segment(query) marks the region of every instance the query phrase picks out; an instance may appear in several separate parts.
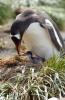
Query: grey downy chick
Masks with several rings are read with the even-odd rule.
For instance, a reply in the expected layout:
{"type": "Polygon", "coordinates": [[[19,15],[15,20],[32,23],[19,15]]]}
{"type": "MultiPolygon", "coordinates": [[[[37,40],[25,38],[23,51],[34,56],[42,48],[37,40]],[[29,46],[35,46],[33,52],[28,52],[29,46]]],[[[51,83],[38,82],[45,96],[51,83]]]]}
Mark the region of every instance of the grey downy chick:
{"type": "Polygon", "coordinates": [[[31,51],[27,51],[26,54],[28,56],[32,63],[36,64],[41,63],[45,61],[45,59],[38,56],[33,56],[32,52],[31,51]]]}

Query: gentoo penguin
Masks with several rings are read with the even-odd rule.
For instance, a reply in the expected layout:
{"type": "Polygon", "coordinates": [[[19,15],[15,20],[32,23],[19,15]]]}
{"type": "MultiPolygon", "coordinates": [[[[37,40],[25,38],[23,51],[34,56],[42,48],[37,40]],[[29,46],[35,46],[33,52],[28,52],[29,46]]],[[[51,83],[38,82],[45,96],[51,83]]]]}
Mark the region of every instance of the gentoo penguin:
{"type": "Polygon", "coordinates": [[[13,41],[16,47],[18,54],[20,54],[20,50],[21,42],[22,40],[28,49],[30,51],[37,56],[38,56],[45,59],[46,60],[52,57],[54,56],[52,55],[60,55],[60,50],[63,49],[64,51],[64,43],[62,38],[56,25],[52,19],[44,12],[42,13],[38,11],[30,10],[25,10],[25,11],[17,16],[11,27],[11,38],[13,41]]]}

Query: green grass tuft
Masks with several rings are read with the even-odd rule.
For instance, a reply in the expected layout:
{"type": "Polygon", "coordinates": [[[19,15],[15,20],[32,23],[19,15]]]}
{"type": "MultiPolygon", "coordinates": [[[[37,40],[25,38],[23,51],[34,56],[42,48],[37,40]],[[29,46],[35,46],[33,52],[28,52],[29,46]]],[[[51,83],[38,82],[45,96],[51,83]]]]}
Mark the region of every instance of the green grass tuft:
{"type": "Polygon", "coordinates": [[[54,55],[54,57],[50,59],[46,62],[45,63],[46,65],[44,66],[47,66],[59,72],[60,71],[61,72],[65,72],[65,57],[61,58],[59,57],[55,57],[54,55]]]}
{"type": "Polygon", "coordinates": [[[13,12],[11,8],[10,7],[10,6],[0,3],[0,25],[5,23],[9,21],[8,20],[12,18],[13,14],[13,12]]]}

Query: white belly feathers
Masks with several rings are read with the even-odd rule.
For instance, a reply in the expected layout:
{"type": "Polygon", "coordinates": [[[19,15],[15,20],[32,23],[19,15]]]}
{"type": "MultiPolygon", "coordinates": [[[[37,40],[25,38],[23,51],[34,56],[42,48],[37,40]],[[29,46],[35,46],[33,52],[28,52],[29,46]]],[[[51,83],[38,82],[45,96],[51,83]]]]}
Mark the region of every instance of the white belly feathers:
{"type": "Polygon", "coordinates": [[[26,31],[23,36],[23,40],[26,45],[28,49],[29,50],[30,50],[37,55],[46,59],[50,58],[51,57],[56,54],[57,56],[58,52],[57,49],[56,49],[51,40],[50,36],[47,29],[46,31],[44,28],[40,27],[39,23],[37,22],[34,23],[31,23],[26,31]]]}

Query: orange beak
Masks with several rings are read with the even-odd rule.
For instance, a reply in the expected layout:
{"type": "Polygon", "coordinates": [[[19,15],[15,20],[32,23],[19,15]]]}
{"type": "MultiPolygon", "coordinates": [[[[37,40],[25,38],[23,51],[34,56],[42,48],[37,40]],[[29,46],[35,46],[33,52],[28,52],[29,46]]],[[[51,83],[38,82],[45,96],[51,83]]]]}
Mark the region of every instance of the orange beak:
{"type": "Polygon", "coordinates": [[[14,37],[10,38],[12,39],[15,45],[18,55],[20,55],[21,45],[21,40],[18,39],[14,37]]]}
{"type": "Polygon", "coordinates": [[[20,53],[21,47],[21,43],[20,43],[16,45],[16,49],[19,56],[21,55],[21,51],[20,53]]]}

